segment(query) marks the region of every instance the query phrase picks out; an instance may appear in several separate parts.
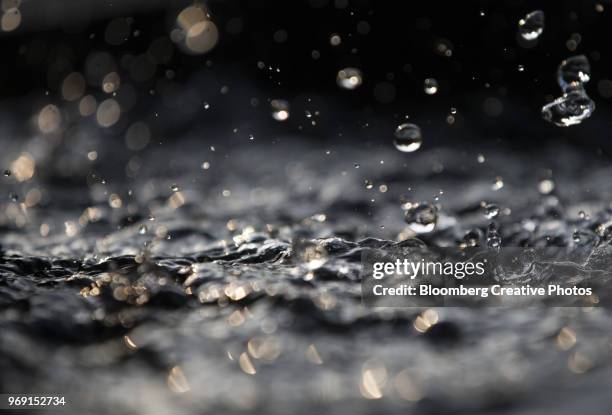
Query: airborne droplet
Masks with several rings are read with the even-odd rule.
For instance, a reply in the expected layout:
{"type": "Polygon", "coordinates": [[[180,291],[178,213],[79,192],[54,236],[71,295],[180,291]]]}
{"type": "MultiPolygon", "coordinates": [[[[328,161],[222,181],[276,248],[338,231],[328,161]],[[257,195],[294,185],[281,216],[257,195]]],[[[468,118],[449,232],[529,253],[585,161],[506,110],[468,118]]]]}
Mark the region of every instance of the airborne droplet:
{"type": "Polygon", "coordinates": [[[583,89],[578,89],[567,93],[542,107],[542,117],[547,121],[561,127],[566,127],[579,124],[584,120],[590,117],[595,109],[595,104],[586,93],[583,89]]]}
{"type": "Polygon", "coordinates": [[[544,12],[540,10],[537,10],[527,14],[524,18],[519,20],[518,27],[519,33],[522,38],[528,41],[532,41],[535,40],[543,33],[545,21],[545,17],[544,12]]]}
{"type": "Polygon", "coordinates": [[[424,89],[425,93],[429,95],[433,95],[437,93],[438,89],[438,83],[436,79],[432,78],[426,78],[424,81],[424,89]]]}
{"type": "Polygon", "coordinates": [[[500,211],[499,207],[495,204],[489,203],[484,203],[483,201],[482,205],[484,209],[485,215],[488,219],[492,219],[498,216],[500,211]]]}
{"type": "Polygon", "coordinates": [[[428,233],[433,231],[436,226],[438,218],[438,214],[436,206],[428,202],[421,203],[408,203],[403,206],[405,210],[404,219],[410,229],[418,234],[428,233]]]}
{"type": "Polygon", "coordinates": [[[356,68],[349,67],[342,69],[338,72],[336,80],[338,85],[339,86],[344,89],[352,90],[357,88],[362,84],[363,80],[361,71],[356,68]]]}
{"type": "Polygon", "coordinates": [[[588,59],[583,55],[576,56],[573,56],[562,61],[557,70],[557,80],[559,85],[563,90],[565,92],[569,92],[575,89],[580,89],[583,83],[589,82],[591,69],[588,59]]]}
{"type": "Polygon", "coordinates": [[[279,121],[284,121],[288,119],[290,115],[290,105],[288,101],[281,99],[273,99],[270,104],[272,111],[272,116],[274,120],[279,121]]]}
{"type": "Polygon", "coordinates": [[[422,143],[422,137],[420,128],[415,124],[409,123],[405,123],[399,125],[396,129],[394,135],[394,144],[397,149],[402,152],[413,152],[417,150],[421,147],[422,143]]]}
{"type": "Polygon", "coordinates": [[[553,123],[558,126],[564,127],[579,124],[585,119],[590,117],[595,109],[595,103],[586,93],[584,86],[590,79],[590,65],[587,58],[583,55],[579,55],[568,58],[560,63],[557,72],[557,82],[564,92],[562,96],[547,104],[542,107],[542,117],[547,121],[553,123]]]}

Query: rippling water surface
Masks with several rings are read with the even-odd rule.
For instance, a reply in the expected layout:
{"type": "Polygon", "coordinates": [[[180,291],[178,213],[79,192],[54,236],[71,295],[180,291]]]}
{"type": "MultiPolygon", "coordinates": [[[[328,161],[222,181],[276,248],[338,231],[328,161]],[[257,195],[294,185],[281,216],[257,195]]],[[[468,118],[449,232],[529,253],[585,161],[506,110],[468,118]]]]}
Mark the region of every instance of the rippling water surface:
{"type": "Polygon", "coordinates": [[[361,252],[367,248],[392,249],[399,241],[414,237],[403,222],[402,201],[429,201],[440,206],[437,230],[419,237],[429,246],[457,246],[467,231],[479,229],[485,234],[490,221],[480,202],[495,203],[500,209],[496,218],[503,246],[563,246],[596,249],[608,244],[611,209],[610,168],[596,155],[560,145],[549,151],[519,153],[499,147],[475,151],[455,146],[419,150],[418,157],[397,151],[393,146],[329,145],[282,136],[269,145],[255,139],[237,147],[227,140],[208,150],[197,137],[175,145],[167,144],[142,156],[139,174],[130,181],[112,179],[123,174],[100,165],[97,173],[69,183],[50,174],[35,177],[45,204],[26,209],[21,203],[27,190],[10,178],[4,178],[3,193],[16,192],[19,202],[5,198],[0,223],[0,376],[3,391],[68,394],[77,397],[65,413],[313,413],[540,413],[543,407],[564,414],[605,411],[609,402],[612,320],[605,308],[472,309],[468,308],[406,309],[365,308],[361,302],[361,252]]]}

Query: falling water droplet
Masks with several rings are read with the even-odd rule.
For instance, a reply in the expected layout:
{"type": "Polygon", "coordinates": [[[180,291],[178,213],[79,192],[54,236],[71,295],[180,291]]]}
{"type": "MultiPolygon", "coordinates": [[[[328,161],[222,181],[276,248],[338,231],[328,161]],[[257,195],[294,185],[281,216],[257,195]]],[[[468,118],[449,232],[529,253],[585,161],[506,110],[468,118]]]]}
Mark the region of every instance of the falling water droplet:
{"type": "Polygon", "coordinates": [[[344,89],[351,90],[355,89],[361,85],[363,81],[362,73],[359,69],[350,67],[342,69],[338,72],[336,80],[338,85],[339,86],[344,89]]]}
{"type": "Polygon", "coordinates": [[[12,175],[10,174],[12,174],[10,170],[6,169],[8,170],[4,170],[4,173],[3,173],[5,177],[8,177],[12,175]]]}
{"type": "Polygon", "coordinates": [[[413,152],[417,150],[421,147],[422,143],[422,137],[420,128],[415,124],[409,123],[399,124],[396,129],[394,135],[394,144],[397,149],[402,152],[413,152]]]}
{"type": "Polygon", "coordinates": [[[171,191],[176,192],[178,192],[180,189],[178,185],[174,184],[173,183],[170,187],[171,191]]]}
{"type": "Polygon", "coordinates": [[[436,206],[428,202],[424,202],[420,203],[408,203],[403,206],[405,210],[404,219],[410,229],[418,234],[422,234],[432,232],[436,226],[438,218],[438,214],[436,206]]]}
{"type": "Polygon", "coordinates": [[[147,226],[143,224],[141,226],[140,224],[139,231],[138,229],[139,234],[143,235],[147,233],[147,226]]]}
{"type": "Polygon", "coordinates": [[[579,55],[570,57],[562,61],[557,70],[557,82],[564,92],[569,92],[576,89],[580,89],[584,86],[581,84],[589,82],[591,70],[588,59],[583,55],[579,55]]]}
{"type": "Polygon", "coordinates": [[[540,10],[537,10],[527,14],[524,18],[519,20],[518,27],[519,33],[522,38],[528,41],[532,41],[537,39],[543,32],[545,23],[545,17],[544,12],[540,10]]]}
{"type": "Polygon", "coordinates": [[[369,180],[366,179],[365,181],[365,185],[366,189],[372,189],[373,187],[373,183],[369,180]]]}
{"type": "Polygon", "coordinates": [[[271,106],[273,119],[277,121],[285,121],[289,118],[290,114],[290,105],[288,101],[281,99],[273,99],[270,104],[271,106]]]}
{"type": "Polygon", "coordinates": [[[480,244],[484,236],[483,232],[480,229],[476,228],[467,232],[463,237],[461,246],[468,248],[480,246],[480,244]]]}
{"type": "Polygon", "coordinates": [[[545,195],[549,194],[553,191],[555,187],[555,182],[551,179],[542,179],[538,184],[538,189],[541,194],[545,195]]]}
{"type": "Polygon", "coordinates": [[[504,186],[503,178],[501,176],[497,176],[494,181],[491,189],[496,191],[502,189],[504,186]]]}
{"type": "Polygon", "coordinates": [[[424,81],[424,89],[425,93],[429,95],[433,95],[437,93],[438,89],[438,83],[436,79],[432,78],[426,78],[424,81]]]}
{"type": "Polygon", "coordinates": [[[583,55],[579,55],[568,58],[560,63],[557,72],[557,82],[564,92],[562,96],[547,104],[542,107],[542,117],[547,121],[559,126],[564,127],[579,124],[584,120],[590,117],[595,109],[595,103],[586,93],[584,86],[590,79],[590,65],[587,58],[583,55]]]}
{"type": "Polygon", "coordinates": [[[483,202],[482,205],[486,218],[491,219],[495,218],[499,215],[500,209],[496,204],[488,203],[483,202]]]}
{"type": "Polygon", "coordinates": [[[595,109],[595,104],[586,93],[583,89],[577,89],[565,94],[561,97],[556,99],[552,102],[542,107],[542,115],[543,119],[556,125],[562,127],[566,127],[579,124],[586,119],[590,117],[595,109]]]}

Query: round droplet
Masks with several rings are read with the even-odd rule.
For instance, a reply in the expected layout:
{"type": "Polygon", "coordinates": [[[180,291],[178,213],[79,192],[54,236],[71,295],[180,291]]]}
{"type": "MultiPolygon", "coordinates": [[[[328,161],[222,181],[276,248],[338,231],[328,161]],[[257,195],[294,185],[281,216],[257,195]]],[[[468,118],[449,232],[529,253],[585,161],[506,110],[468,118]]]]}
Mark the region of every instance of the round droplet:
{"type": "Polygon", "coordinates": [[[541,111],[543,119],[556,125],[562,127],[566,127],[579,124],[583,121],[591,116],[595,109],[595,104],[581,87],[564,94],[552,102],[543,106],[541,111]]]}
{"type": "Polygon", "coordinates": [[[466,248],[470,248],[480,246],[482,239],[483,241],[484,235],[480,229],[476,228],[467,232],[463,237],[461,246],[466,248]]]}
{"type": "Polygon", "coordinates": [[[540,193],[545,195],[549,194],[554,190],[555,186],[555,184],[553,180],[549,179],[542,179],[538,184],[538,189],[540,193]]]}
{"type": "Polygon", "coordinates": [[[270,104],[272,111],[272,116],[274,120],[279,121],[285,121],[289,118],[290,114],[290,105],[288,101],[281,99],[273,99],[270,104]]]}
{"type": "Polygon", "coordinates": [[[174,184],[173,183],[170,187],[171,191],[176,192],[178,192],[180,189],[178,185],[174,184]]]}
{"type": "Polygon", "coordinates": [[[432,78],[426,78],[424,81],[424,89],[425,93],[429,95],[433,95],[437,93],[438,89],[438,83],[436,79],[432,78]]]}
{"type": "Polygon", "coordinates": [[[333,46],[337,46],[341,44],[342,40],[339,34],[332,34],[330,37],[330,44],[333,46]]]}
{"type": "Polygon", "coordinates": [[[424,202],[422,203],[408,203],[404,205],[405,212],[404,215],[404,219],[410,229],[418,234],[422,234],[431,232],[435,229],[438,219],[438,215],[436,206],[428,202],[424,202]]]}
{"type": "Polygon", "coordinates": [[[3,173],[5,177],[8,177],[12,175],[10,174],[12,174],[10,170],[6,169],[8,170],[4,170],[4,173],[3,173]]]}
{"type": "Polygon", "coordinates": [[[369,180],[366,179],[365,181],[365,185],[366,189],[372,189],[373,187],[373,183],[369,180]]]}
{"type": "Polygon", "coordinates": [[[492,219],[498,216],[500,211],[499,207],[495,204],[489,203],[483,203],[483,206],[485,215],[488,219],[492,219]]]}
{"type": "Polygon", "coordinates": [[[543,33],[544,29],[545,21],[545,17],[544,12],[540,10],[537,10],[527,14],[524,18],[519,20],[518,27],[519,33],[522,38],[527,41],[534,41],[543,33]]]}
{"type": "Polygon", "coordinates": [[[413,152],[417,150],[421,147],[422,143],[422,137],[420,128],[415,124],[409,123],[405,123],[399,125],[396,129],[394,135],[394,144],[397,149],[402,152],[413,152]]]}
{"type": "Polygon", "coordinates": [[[143,224],[141,226],[140,224],[139,231],[138,229],[139,234],[143,235],[147,233],[147,226],[143,224]]]}
{"type": "Polygon", "coordinates": [[[351,90],[355,89],[361,85],[363,81],[362,74],[360,70],[356,68],[349,67],[340,70],[337,75],[336,79],[337,83],[341,88],[351,90]]]}

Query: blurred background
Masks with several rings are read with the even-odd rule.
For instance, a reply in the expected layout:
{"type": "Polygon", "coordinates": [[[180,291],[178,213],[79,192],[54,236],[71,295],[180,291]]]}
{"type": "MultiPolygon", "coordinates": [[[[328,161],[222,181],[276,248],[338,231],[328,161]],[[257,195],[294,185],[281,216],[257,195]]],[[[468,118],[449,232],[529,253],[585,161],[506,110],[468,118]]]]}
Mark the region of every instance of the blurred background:
{"type": "MultiPolygon", "coordinates": [[[[396,123],[408,117],[427,131],[427,145],[445,141],[497,140],[531,146],[546,140],[569,140],[578,145],[606,148],[610,120],[605,115],[612,92],[612,70],[606,33],[612,5],[604,1],[557,1],[377,2],[364,0],[256,1],[209,1],[204,4],[181,0],[77,1],[4,0],[0,43],[3,57],[0,67],[0,106],[10,125],[3,121],[4,136],[17,137],[37,133],[52,135],[78,125],[82,128],[101,126],[85,151],[100,150],[111,142],[123,146],[128,128],[138,122],[132,136],[149,133],[153,143],[173,140],[197,126],[202,132],[239,130],[243,136],[289,133],[330,140],[345,136],[356,142],[390,143],[396,123]],[[554,74],[562,58],[583,53],[591,60],[592,80],[586,87],[599,108],[590,121],[579,127],[560,129],[541,121],[540,107],[560,94],[554,74]],[[536,8],[545,11],[545,32],[534,42],[523,42],[517,34],[517,21],[536,8]],[[335,81],[339,69],[351,66],[362,70],[362,84],[353,90],[340,89],[335,81]],[[281,123],[270,117],[270,100],[285,99],[291,106],[291,115],[281,123]],[[427,78],[435,80],[438,88],[431,96],[423,90],[427,78]],[[448,120],[452,107],[457,112],[448,120]]],[[[146,150],[141,141],[125,150],[146,150]]]]}

